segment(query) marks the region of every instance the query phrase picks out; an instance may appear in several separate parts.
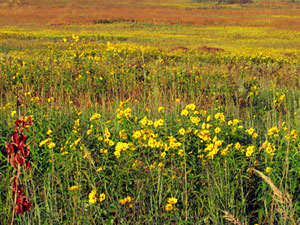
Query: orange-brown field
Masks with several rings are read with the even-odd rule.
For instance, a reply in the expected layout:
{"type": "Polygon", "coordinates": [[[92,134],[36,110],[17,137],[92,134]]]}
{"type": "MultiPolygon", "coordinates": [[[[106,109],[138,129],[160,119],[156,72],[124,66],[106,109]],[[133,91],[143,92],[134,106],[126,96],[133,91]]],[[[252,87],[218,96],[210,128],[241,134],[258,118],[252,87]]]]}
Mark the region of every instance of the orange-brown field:
{"type": "Polygon", "coordinates": [[[116,20],[128,22],[133,21],[148,23],[191,24],[205,26],[237,26],[270,27],[283,29],[300,30],[300,3],[276,2],[260,2],[253,4],[246,4],[242,5],[236,4],[231,5],[206,3],[192,3],[186,0],[179,1],[171,0],[166,1],[152,0],[118,0],[110,1],[106,0],[90,1],[28,1],[19,1],[21,0],[8,3],[5,1],[1,1],[0,5],[0,25],[7,25],[29,26],[38,25],[49,25],[56,26],[74,24],[90,24],[112,22],[116,20]]]}

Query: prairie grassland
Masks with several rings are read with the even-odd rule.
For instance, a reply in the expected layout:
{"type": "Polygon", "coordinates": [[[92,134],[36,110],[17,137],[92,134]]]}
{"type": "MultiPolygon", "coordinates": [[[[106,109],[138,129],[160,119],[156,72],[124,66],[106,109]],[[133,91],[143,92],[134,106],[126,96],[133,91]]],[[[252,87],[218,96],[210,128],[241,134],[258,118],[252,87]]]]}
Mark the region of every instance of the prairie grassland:
{"type": "Polygon", "coordinates": [[[299,30],[299,25],[300,20],[299,15],[300,7],[300,3],[293,3],[277,1],[257,1],[252,4],[246,4],[242,5],[236,4],[231,5],[210,3],[197,3],[190,0],[173,0],[163,1],[155,0],[151,1],[147,0],[143,1],[137,0],[117,0],[111,1],[105,0],[91,1],[76,0],[72,1],[68,0],[45,1],[29,0],[25,1],[17,0],[6,1],[2,0],[0,3],[0,25],[6,25],[29,26],[29,27],[50,25],[54,26],[84,24],[96,24],[102,21],[110,22],[115,20],[124,21],[134,21],[142,23],[161,24],[186,24],[206,26],[228,26],[267,27],[278,28],[288,30],[299,30]]]}
{"type": "MultiPolygon", "coordinates": [[[[26,134],[29,140],[32,169],[22,175],[23,188],[33,205],[29,212],[16,216],[14,224],[299,224],[299,147],[300,93],[299,89],[300,61],[299,32],[294,24],[278,30],[278,18],[296,22],[297,4],[279,3],[274,4],[260,3],[245,6],[233,5],[199,4],[169,0],[164,3],[141,1],[118,1],[113,5],[105,1],[76,2],[72,5],[62,1],[40,3],[31,1],[31,5],[2,5],[3,9],[10,7],[6,14],[11,16],[13,26],[0,27],[0,217],[4,224],[10,224],[13,205],[13,192],[10,186],[10,179],[15,173],[7,161],[5,145],[14,129],[14,121],[20,116],[33,116],[34,123],[26,134]],[[253,16],[255,11],[260,11],[264,18],[269,12],[271,20],[269,28],[253,20],[246,23],[239,19],[239,26],[222,26],[218,23],[203,27],[190,24],[172,24],[160,14],[156,23],[151,23],[138,15],[141,6],[146,11],[151,7],[157,11],[167,9],[175,14],[190,7],[189,12],[205,6],[203,13],[221,12],[229,18],[231,10],[253,16]],[[73,7],[89,8],[91,17],[87,20],[83,17],[73,16],[80,25],[47,26],[53,22],[50,9],[46,14],[46,7],[61,5],[69,7],[60,9],[68,16],[73,7]],[[85,24],[93,17],[93,7],[98,10],[102,3],[110,16],[98,17],[93,26],[85,24]],[[22,27],[14,16],[32,10],[22,27]],[[121,7],[128,9],[115,20],[113,12],[115,6],[119,11],[121,7]],[[32,18],[39,9],[41,17],[32,18]],[[125,13],[135,18],[131,22],[125,13]]],[[[65,17],[57,18],[56,24],[66,23],[65,17]]],[[[0,18],[2,24],[6,18],[0,18]]],[[[188,18],[194,21],[198,18],[188,18]]]]}

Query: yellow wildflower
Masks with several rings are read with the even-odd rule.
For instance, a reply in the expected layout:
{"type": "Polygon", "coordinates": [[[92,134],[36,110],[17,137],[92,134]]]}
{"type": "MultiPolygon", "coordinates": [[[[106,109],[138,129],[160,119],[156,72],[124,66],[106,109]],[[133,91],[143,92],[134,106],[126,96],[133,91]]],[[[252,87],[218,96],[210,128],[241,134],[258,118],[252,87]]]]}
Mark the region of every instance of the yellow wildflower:
{"type": "Polygon", "coordinates": [[[255,132],[255,129],[254,128],[250,128],[246,130],[246,134],[247,132],[250,136],[251,135],[255,132]]]}
{"type": "Polygon", "coordinates": [[[158,108],[158,112],[161,113],[159,112],[164,112],[165,108],[161,106],[159,107],[158,108]]]}
{"type": "Polygon", "coordinates": [[[176,198],[172,197],[170,198],[168,198],[168,203],[171,204],[176,204],[178,200],[176,198]]]}
{"type": "Polygon", "coordinates": [[[39,147],[40,147],[46,144],[50,141],[51,141],[51,138],[48,138],[40,142],[39,147]]]}
{"type": "Polygon", "coordinates": [[[221,131],[220,127],[216,127],[214,131],[216,132],[214,133],[219,133],[221,131]]]}
{"type": "Polygon", "coordinates": [[[134,131],[132,137],[136,139],[140,138],[142,135],[141,131],[134,131]]]}
{"type": "Polygon", "coordinates": [[[172,204],[167,204],[165,208],[167,212],[168,211],[171,211],[173,208],[172,204]]]}
{"type": "Polygon", "coordinates": [[[194,111],[196,107],[195,108],[195,104],[190,104],[186,106],[187,111],[188,110],[190,110],[194,111]]]}
{"type": "Polygon", "coordinates": [[[126,200],[125,199],[121,199],[120,198],[119,203],[122,205],[126,204],[126,200]]]}
{"type": "Polygon", "coordinates": [[[105,197],[105,193],[101,193],[99,197],[99,201],[101,202],[105,200],[106,196],[105,197]]]}
{"type": "Polygon", "coordinates": [[[68,191],[69,190],[70,191],[74,191],[79,190],[79,187],[76,185],[69,187],[68,191]]]}
{"type": "Polygon", "coordinates": [[[248,146],[246,150],[246,156],[249,157],[253,154],[254,150],[255,147],[253,146],[248,146]]]}
{"type": "Polygon", "coordinates": [[[11,112],[11,117],[14,117],[16,113],[15,109],[14,111],[11,112]]]}
{"type": "Polygon", "coordinates": [[[239,142],[238,141],[235,145],[235,147],[238,151],[241,147],[241,146],[239,142]]]}
{"type": "Polygon", "coordinates": [[[129,196],[126,197],[126,202],[128,202],[128,203],[132,201],[132,198],[129,196]]]}
{"type": "Polygon", "coordinates": [[[48,144],[48,148],[50,148],[50,149],[55,147],[55,143],[52,142],[48,144]]]}
{"type": "Polygon", "coordinates": [[[92,190],[90,194],[89,195],[89,203],[91,204],[95,204],[97,202],[96,193],[97,191],[96,190],[92,190]]]}
{"type": "Polygon", "coordinates": [[[101,115],[97,113],[95,113],[95,114],[91,116],[90,121],[97,119],[99,119],[101,115]]]}
{"type": "Polygon", "coordinates": [[[200,121],[200,118],[196,116],[197,117],[191,116],[193,117],[190,117],[191,122],[195,124],[196,125],[198,125],[200,121]]]}
{"type": "Polygon", "coordinates": [[[268,132],[268,136],[273,136],[274,134],[274,137],[278,136],[279,130],[277,127],[273,127],[269,129],[268,132]]]}
{"type": "Polygon", "coordinates": [[[179,129],[178,133],[181,135],[184,135],[185,134],[185,130],[186,129],[183,128],[179,129]]]}
{"type": "Polygon", "coordinates": [[[208,122],[213,118],[209,115],[206,120],[208,122]]]}
{"type": "Polygon", "coordinates": [[[106,139],[110,138],[111,136],[111,134],[108,129],[109,128],[105,128],[104,133],[106,139]]]}
{"type": "Polygon", "coordinates": [[[185,109],[183,111],[182,109],[181,116],[186,116],[190,113],[185,109]]]}

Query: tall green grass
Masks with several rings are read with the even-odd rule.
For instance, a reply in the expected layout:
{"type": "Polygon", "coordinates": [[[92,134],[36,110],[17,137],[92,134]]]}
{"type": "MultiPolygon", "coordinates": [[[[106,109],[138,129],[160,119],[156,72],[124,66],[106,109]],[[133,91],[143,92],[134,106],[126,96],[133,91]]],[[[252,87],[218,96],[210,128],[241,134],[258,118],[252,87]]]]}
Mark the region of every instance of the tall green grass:
{"type": "Polygon", "coordinates": [[[31,149],[30,158],[32,169],[24,178],[25,191],[35,206],[27,213],[16,217],[15,224],[229,224],[237,221],[241,224],[286,224],[299,223],[298,173],[299,161],[299,81],[298,77],[299,63],[296,56],[233,54],[226,52],[205,52],[195,49],[162,49],[138,44],[116,43],[99,43],[74,36],[65,39],[51,40],[38,48],[28,49],[27,43],[22,51],[3,48],[0,64],[0,146],[1,150],[0,173],[0,217],[4,224],[10,223],[13,200],[9,179],[13,172],[6,158],[5,146],[14,128],[14,121],[18,116],[33,115],[34,123],[28,134],[31,149]],[[94,205],[89,202],[89,195],[93,189],[97,191],[97,201],[94,205]],[[171,196],[179,201],[168,211],[166,207],[171,196]],[[122,204],[122,199],[132,197],[131,203],[122,204]],[[105,200],[100,203],[99,198],[100,193],[105,193],[105,200]],[[100,118],[90,120],[95,113],[101,114],[100,118]],[[279,130],[271,134],[270,129],[275,127],[279,130]],[[164,122],[159,125],[153,125],[160,119],[164,122]],[[209,149],[210,143],[218,148],[209,149]],[[79,190],[69,190],[76,185],[79,190]],[[209,131],[205,135],[200,133],[204,130],[209,131]],[[54,143],[55,147],[51,148],[49,143],[54,143]],[[138,138],[136,131],[142,132],[138,138]],[[253,146],[255,152],[249,153],[253,146]]]}

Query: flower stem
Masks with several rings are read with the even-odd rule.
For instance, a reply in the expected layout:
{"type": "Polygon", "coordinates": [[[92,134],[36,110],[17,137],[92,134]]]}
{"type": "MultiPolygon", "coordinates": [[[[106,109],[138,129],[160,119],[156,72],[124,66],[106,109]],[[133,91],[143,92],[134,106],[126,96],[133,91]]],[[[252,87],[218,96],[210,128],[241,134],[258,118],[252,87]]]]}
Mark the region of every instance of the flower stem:
{"type": "Polygon", "coordinates": [[[15,194],[14,197],[13,210],[12,214],[11,225],[13,225],[14,221],[15,209],[17,199],[18,185],[19,185],[18,182],[20,174],[20,164],[18,164],[16,179],[16,190],[14,190],[15,194]]]}

